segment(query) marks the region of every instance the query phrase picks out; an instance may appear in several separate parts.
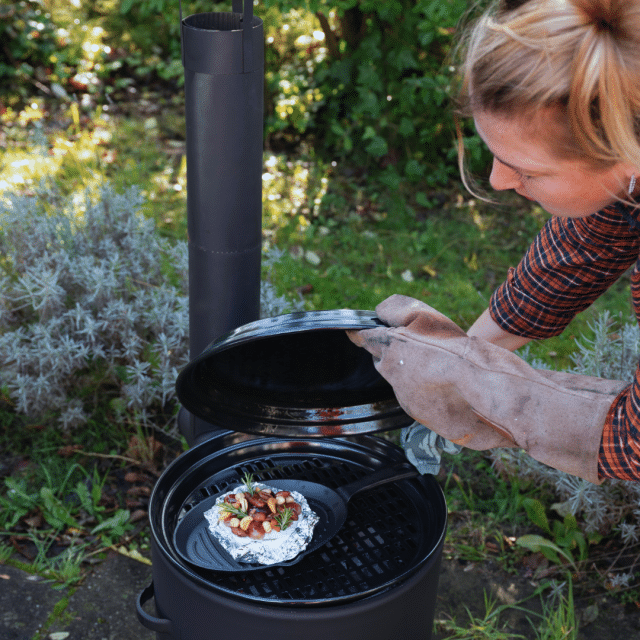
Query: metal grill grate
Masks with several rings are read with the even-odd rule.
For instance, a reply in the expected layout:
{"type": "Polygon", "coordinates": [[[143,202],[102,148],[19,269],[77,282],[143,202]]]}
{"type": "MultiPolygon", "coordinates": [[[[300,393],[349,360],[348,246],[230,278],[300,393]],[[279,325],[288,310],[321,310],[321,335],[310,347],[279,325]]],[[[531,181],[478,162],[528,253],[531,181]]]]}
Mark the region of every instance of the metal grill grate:
{"type": "MultiPolygon", "coordinates": [[[[434,507],[420,488],[420,479],[401,481],[358,494],[349,503],[348,518],[340,533],[319,550],[307,556],[296,565],[242,573],[221,573],[199,569],[197,573],[221,590],[239,597],[288,604],[324,604],[336,599],[379,591],[399,577],[413,571],[423,558],[425,547],[433,548],[439,534],[434,507]]],[[[372,470],[328,456],[301,457],[287,454],[250,462],[242,462],[216,473],[192,492],[183,505],[182,516],[201,501],[236,484],[245,472],[252,473],[256,481],[265,482],[280,479],[301,479],[319,483],[334,488],[362,477],[372,470]]]]}

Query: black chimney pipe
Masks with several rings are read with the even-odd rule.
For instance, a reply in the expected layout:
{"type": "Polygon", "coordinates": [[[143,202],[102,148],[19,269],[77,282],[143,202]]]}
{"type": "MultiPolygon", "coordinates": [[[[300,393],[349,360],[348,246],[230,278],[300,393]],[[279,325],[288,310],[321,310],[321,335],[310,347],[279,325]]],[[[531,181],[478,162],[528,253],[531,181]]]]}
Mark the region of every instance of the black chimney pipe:
{"type": "MultiPolygon", "coordinates": [[[[199,13],[182,19],[182,7],[180,2],[182,53],[185,77],[188,245],[189,249],[189,346],[191,359],[195,358],[217,337],[237,327],[259,318],[262,213],[264,39],[262,20],[253,16],[253,0],[237,0],[233,0],[232,13],[199,13]]],[[[189,445],[195,444],[216,428],[181,409],[179,426],[189,445]]]]}

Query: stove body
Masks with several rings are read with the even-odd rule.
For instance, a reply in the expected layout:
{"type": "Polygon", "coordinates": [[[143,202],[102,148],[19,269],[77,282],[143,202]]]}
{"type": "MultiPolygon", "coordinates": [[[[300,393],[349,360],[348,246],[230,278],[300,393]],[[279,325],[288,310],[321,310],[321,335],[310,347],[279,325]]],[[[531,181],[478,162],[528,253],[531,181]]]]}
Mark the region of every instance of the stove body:
{"type": "Polygon", "coordinates": [[[299,478],[335,487],[405,458],[401,450],[376,436],[327,439],[256,438],[228,431],[219,434],[189,450],[169,466],[155,487],[150,506],[152,538],[153,583],[138,597],[138,617],[143,624],[157,633],[158,640],[222,640],[231,634],[276,636],[285,640],[340,638],[359,640],[388,640],[396,637],[411,640],[429,640],[433,623],[442,548],[446,529],[446,505],[440,487],[430,475],[404,480],[358,494],[349,504],[349,518],[337,537],[293,566],[235,573],[210,571],[187,564],[176,551],[172,535],[183,516],[201,500],[233,485],[247,471],[259,481],[299,478]],[[154,597],[157,614],[147,613],[144,604],[154,597]]]}

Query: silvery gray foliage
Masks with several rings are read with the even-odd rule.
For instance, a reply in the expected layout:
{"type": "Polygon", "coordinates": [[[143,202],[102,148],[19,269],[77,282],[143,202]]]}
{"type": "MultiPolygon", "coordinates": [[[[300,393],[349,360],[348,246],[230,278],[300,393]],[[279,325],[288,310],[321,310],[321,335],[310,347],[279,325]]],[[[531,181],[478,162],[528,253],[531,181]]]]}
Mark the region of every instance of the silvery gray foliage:
{"type": "Polygon", "coordinates": [[[637,322],[634,318],[628,322],[616,321],[612,318],[609,312],[605,310],[590,327],[595,335],[592,339],[583,338],[576,341],[577,351],[571,356],[575,366],[569,370],[576,373],[611,379],[632,381],[636,369],[640,352],[640,330],[637,322]]]}
{"type": "Polygon", "coordinates": [[[0,285],[3,292],[0,310],[0,383],[8,391],[17,411],[34,418],[55,414],[65,430],[84,424],[98,403],[117,393],[132,410],[163,407],[174,399],[174,384],[178,369],[187,361],[188,306],[186,297],[187,255],[184,243],[171,243],[157,233],[154,223],[139,212],[143,199],[135,188],[119,195],[108,185],[101,188],[97,196],[64,200],[42,186],[35,196],[6,196],[0,206],[0,251],[4,260],[0,285]],[[96,388],[106,390],[106,395],[97,396],[96,388]]]}
{"type": "MultiPolygon", "coordinates": [[[[170,242],[158,233],[154,223],[139,212],[144,199],[135,188],[120,194],[105,184],[94,199],[86,194],[65,200],[42,184],[35,196],[5,196],[0,203],[0,254],[3,258],[0,274],[0,384],[8,391],[17,411],[35,419],[54,414],[65,430],[83,425],[98,406],[116,395],[141,423],[151,423],[154,410],[165,408],[175,400],[175,381],[179,370],[188,360],[188,251],[186,242],[170,242]]],[[[278,296],[270,282],[261,283],[261,315],[265,317],[302,309],[302,300],[291,303],[283,296],[278,296]]],[[[282,253],[273,248],[263,259],[269,270],[280,258],[282,253]]]]}
{"type": "Polygon", "coordinates": [[[635,579],[635,575],[633,571],[611,575],[608,581],[610,588],[624,588],[629,587],[631,582],[635,579]]]}
{"type": "MultiPolygon", "coordinates": [[[[640,483],[615,480],[607,480],[599,486],[551,468],[534,460],[519,449],[500,449],[490,452],[494,462],[513,474],[554,489],[558,500],[553,508],[561,515],[568,513],[581,516],[588,531],[617,531],[625,543],[636,543],[640,536],[640,483]]],[[[631,382],[634,378],[640,351],[640,330],[635,318],[614,320],[608,312],[604,312],[590,326],[592,337],[582,337],[576,341],[577,349],[572,356],[573,365],[566,370],[574,373],[631,382]]],[[[542,363],[530,360],[528,349],[524,348],[520,354],[535,368],[549,368],[542,363]]]]}

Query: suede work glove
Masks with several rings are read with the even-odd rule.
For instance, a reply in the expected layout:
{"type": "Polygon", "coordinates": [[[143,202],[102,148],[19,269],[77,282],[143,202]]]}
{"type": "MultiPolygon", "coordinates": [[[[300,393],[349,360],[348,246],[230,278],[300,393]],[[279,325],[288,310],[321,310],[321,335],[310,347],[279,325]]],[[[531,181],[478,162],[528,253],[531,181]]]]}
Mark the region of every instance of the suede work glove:
{"type": "Polygon", "coordinates": [[[418,422],[456,444],[478,450],[500,447],[521,447],[535,459],[559,470],[599,483],[597,462],[602,433],[607,413],[616,396],[628,383],[557,372],[536,370],[509,351],[476,337],[471,337],[445,316],[422,302],[395,294],[376,307],[377,315],[388,327],[348,332],[351,341],[372,353],[377,371],[392,385],[401,408],[418,422]]]}

